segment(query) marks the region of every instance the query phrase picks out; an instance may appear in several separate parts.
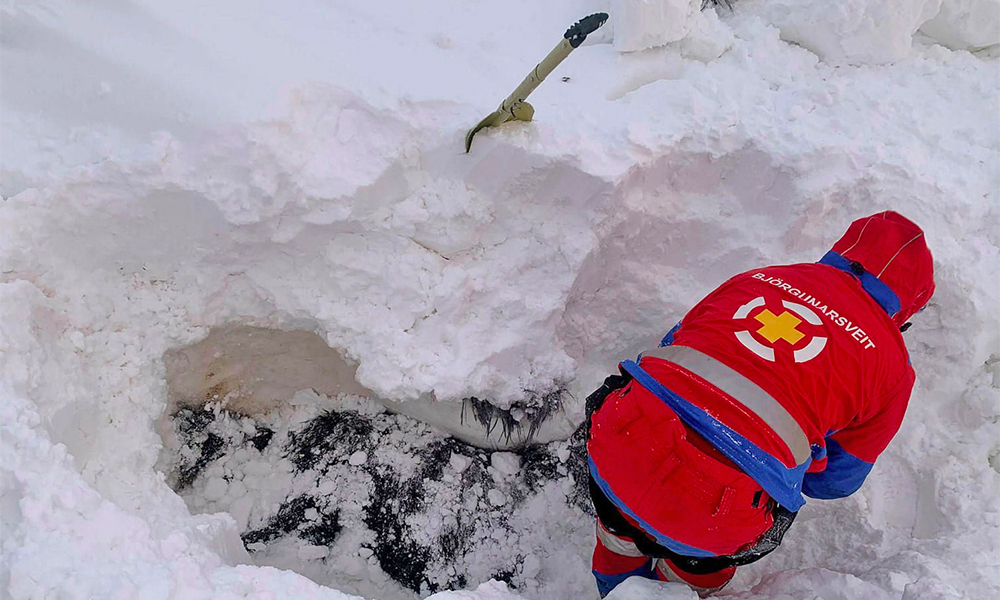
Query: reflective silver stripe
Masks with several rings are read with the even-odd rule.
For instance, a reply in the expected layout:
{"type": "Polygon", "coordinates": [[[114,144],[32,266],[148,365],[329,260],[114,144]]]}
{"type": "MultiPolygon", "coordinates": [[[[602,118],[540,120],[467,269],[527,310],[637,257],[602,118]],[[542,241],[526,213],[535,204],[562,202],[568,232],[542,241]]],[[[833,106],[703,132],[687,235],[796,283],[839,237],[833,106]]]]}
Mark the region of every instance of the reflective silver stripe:
{"type": "Polygon", "coordinates": [[[804,432],[795,420],[779,402],[755,383],[725,364],[695,349],[682,346],[667,346],[645,352],[640,356],[661,358],[679,366],[706,380],[739,402],[758,416],[787,444],[798,466],[803,463],[811,456],[810,444],[804,432]]]}
{"type": "Polygon", "coordinates": [[[672,569],[665,559],[659,558],[654,563],[655,568],[666,581],[683,583],[697,593],[703,598],[710,594],[722,590],[729,582],[729,581],[719,586],[712,588],[706,588],[697,586],[687,581],[672,569]]]}
{"type": "Polygon", "coordinates": [[[606,530],[599,520],[596,523],[597,537],[608,550],[619,555],[629,557],[640,557],[645,556],[630,539],[618,537],[606,530]]]}

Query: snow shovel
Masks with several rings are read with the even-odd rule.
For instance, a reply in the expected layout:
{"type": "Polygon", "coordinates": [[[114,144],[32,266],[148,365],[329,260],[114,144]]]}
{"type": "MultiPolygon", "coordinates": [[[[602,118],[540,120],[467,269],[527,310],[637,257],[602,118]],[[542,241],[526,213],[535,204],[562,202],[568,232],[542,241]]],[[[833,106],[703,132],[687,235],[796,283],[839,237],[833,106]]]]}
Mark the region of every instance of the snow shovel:
{"type": "Polygon", "coordinates": [[[524,100],[573,50],[583,43],[587,36],[595,31],[605,23],[608,18],[607,13],[595,13],[582,19],[566,30],[562,40],[532,71],[520,84],[500,105],[495,111],[483,119],[467,133],[465,140],[466,154],[470,151],[473,138],[477,132],[487,127],[497,126],[513,120],[531,121],[534,113],[533,107],[524,100]]]}

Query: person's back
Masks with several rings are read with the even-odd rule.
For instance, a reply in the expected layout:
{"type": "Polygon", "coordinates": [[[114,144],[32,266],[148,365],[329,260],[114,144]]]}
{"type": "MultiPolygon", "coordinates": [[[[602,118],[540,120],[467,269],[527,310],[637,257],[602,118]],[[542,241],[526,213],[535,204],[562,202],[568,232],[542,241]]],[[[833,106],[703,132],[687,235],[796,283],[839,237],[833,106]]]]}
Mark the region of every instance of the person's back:
{"type": "MultiPolygon", "coordinates": [[[[592,417],[589,450],[595,502],[601,522],[614,521],[613,531],[644,546],[649,554],[691,568],[680,575],[717,573],[720,577],[686,581],[705,591],[727,582],[734,569],[713,569],[751,562],[746,553],[774,531],[776,517],[785,528],[804,501],[800,492],[819,498],[843,497],[857,490],[901,423],[915,377],[899,330],[910,316],[925,305],[934,289],[931,257],[918,227],[896,213],[885,212],[857,221],[820,263],[764,267],[732,277],[693,308],[663,340],[662,347],[643,354],[637,363],[627,360],[621,367],[633,381],[609,397],[592,417]],[[726,560],[743,552],[743,560],[726,560]]],[[[600,568],[613,554],[599,559],[595,552],[595,573],[601,583],[600,568]]],[[[604,535],[604,551],[616,541],[604,535]]]]}

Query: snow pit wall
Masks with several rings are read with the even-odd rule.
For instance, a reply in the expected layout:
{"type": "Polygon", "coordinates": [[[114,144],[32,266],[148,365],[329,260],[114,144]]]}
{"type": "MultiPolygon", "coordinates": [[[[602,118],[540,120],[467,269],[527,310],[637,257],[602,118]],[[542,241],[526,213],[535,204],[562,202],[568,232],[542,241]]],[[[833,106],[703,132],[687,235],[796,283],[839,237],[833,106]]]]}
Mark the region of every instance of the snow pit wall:
{"type": "MultiPolygon", "coordinates": [[[[877,482],[853,501],[819,506],[798,528],[802,540],[827,539],[825,551],[790,552],[785,568],[881,569],[875,583],[854,586],[868,592],[910,586],[914,598],[966,588],[988,591],[989,536],[996,513],[989,498],[961,491],[997,482],[987,458],[995,453],[995,383],[983,364],[996,349],[996,291],[979,285],[996,274],[996,205],[974,203],[898,168],[859,169],[835,150],[786,160],[748,142],[724,152],[682,145],[645,160],[618,176],[538,151],[516,133],[477,141],[477,153],[461,157],[456,135],[437,137],[407,124],[429,119],[380,111],[343,91],[319,88],[303,91],[284,120],[221,133],[200,146],[184,146],[164,136],[155,160],[138,164],[113,161],[82,170],[58,186],[23,192],[3,205],[8,230],[3,242],[4,444],[4,510],[10,587],[16,597],[58,592],[68,580],[82,596],[102,597],[122,588],[155,598],[164,585],[189,597],[221,590],[294,590],[303,597],[342,597],[287,572],[252,578],[232,519],[224,514],[193,516],[153,470],[160,444],[153,426],[168,405],[166,353],[203,340],[212,328],[238,321],[246,326],[313,331],[358,363],[357,384],[404,403],[430,393],[443,400],[486,395],[501,406],[564,386],[574,391],[566,410],[579,421],[583,396],[620,358],[653,345],[690,304],[729,275],[762,263],[817,259],[852,218],[906,199],[901,209],[927,228],[930,245],[940,260],[938,294],[909,336],[921,380],[906,430],[876,470],[877,482]],[[863,527],[834,535],[835,523],[860,520],[863,527]],[[83,564],[102,577],[72,580],[83,564]],[[951,233],[957,229],[976,242],[960,244],[951,233]]],[[[766,585],[791,590],[818,577],[766,585]]],[[[749,579],[767,572],[757,565],[741,575],[749,579]]],[[[831,591],[843,582],[836,576],[824,585],[831,591]]]]}
{"type": "Polygon", "coordinates": [[[162,435],[170,435],[170,421],[183,408],[202,409],[207,406],[244,416],[257,417],[273,412],[286,413],[293,409],[290,400],[301,390],[311,390],[313,394],[333,398],[348,395],[368,398],[395,413],[402,414],[439,428],[465,442],[487,449],[506,449],[568,437],[577,426],[564,410],[565,392],[553,392],[543,397],[528,395],[507,409],[496,407],[486,399],[468,398],[455,402],[436,401],[431,393],[411,401],[394,401],[378,397],[356,382],[356,365],[348,362],[341,353],[331,348],[315,332],[293,331],[230,324],[212,329],[206,338],[192,345],[168,351],[164,356],[167,384],[168,406],[157,427],[162,435]]]}
{"type": "Polygon", "coordinates": [[[168,351],[164,357],[168,390],[168,405],[166,414],[172,415],[184,406],[201,407],[208,403],[217,403],[227,410],[250,416],[263,414],[273,410],[300,390],[307,389],[328,396],[347,394],[366,396],[371,392],[355,382],[355,369],[335,350],[331,348],[315,333],[303,331],[288,331],[232,325],[214,329],[204,340],[187,347],[168,351]]]}

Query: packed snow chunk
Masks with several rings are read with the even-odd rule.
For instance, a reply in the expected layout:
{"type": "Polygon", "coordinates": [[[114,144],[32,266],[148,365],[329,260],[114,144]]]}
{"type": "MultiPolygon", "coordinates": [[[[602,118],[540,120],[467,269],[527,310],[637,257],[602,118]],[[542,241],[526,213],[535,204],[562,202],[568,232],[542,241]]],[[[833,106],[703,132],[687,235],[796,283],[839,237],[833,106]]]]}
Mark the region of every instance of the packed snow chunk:
{"type": "Polygon", "coordinates": [[[825,62],[836,65],[882,64],[894,62],[910,55],[914,33],[938,12],[942,0],[844,0],[836,2],[825,0],[749,0],[738,5],[737,11],[758,16],[779,28],[783,40],[798,44],[818,55],[825,62]]]}
{"type": "Polygon", "coordinates": [[[466,456],[461,454],[453,453],[449,461],[452,468],[459,474],[463,472],[471,463],[471,459],[466,456]]]}
{"type": "Polygon", "coordinates": [[[520,469],[520,457],[514,453],[508,452],[495,452],[491,457],[491,467],[503,475],[508,476],[516,474],[520,469]]]}
{"type": "Polygon", "coordinates": [[[495,507],[503,506],[507,503],[507,499],[505,494],[501,491],[495,488],[488,491],[487,497],[490,504],[495,507]]]}
{"type": "Polygon", "coordinates": [[[696,600],[700,597],[685,584],[676,582],[665,582],[652,580],[634,576],[626,580],[618,586],[607,596],[605,600],[696,600]]]}
{"type": "Polygon", "coordinates": [[[1000,43],[1000,0],[942,0],[940,10],[937,15],[922,26],[920,31],[941,44],[956,50],[977,50],[1000,43]]]}
{"type": "Polygon", "coordinates": [[[637,51],[664,45],[684,38],[692,28],[693,21],[700,16],[701,0],[611,0],[611,15],[614,27],[614,48],[622,52],[637,51]]]}
{"type": "MultiPolygon", "coordinates": [[[[848,573],[843,573],[823,568],[809,568],[798,571],[792,570],[768,574],[753,589],[755,600],[759,598],[787,600],[806,598],[818,600],[855,600],[861,598],[868,600],[894,600],[900,598],[897,591],[889,592],[870,582],[848,573]]],[[[942,600],[937,596],[914,596],[911,600],[942,600]]]]}
{"type": "Polygon", "coordinates": [[[368,459],[367,453],[363,451],[357,451],[350,456],[348,460],[349,464],[353,466],[360,466],[366,463],[368,459]]]}
{"type": "Polygon", "coordinates": [[[522,596],[512,592],[504,582],[498,581],[489,581],[479,586],[474,590],[448,591],[435,594],[427,598],[427,600],[523,600],[522,596]]]}
{"type": "Polygon", "coordinates": [[[707,63],[720,57],[735,44],[735,37],[731,28],[720,20],[716,10],[704,10],[695,14],[691,20],[691,29],[685,37],[674,44],[678,49],[683,57],[707,63]]]}

